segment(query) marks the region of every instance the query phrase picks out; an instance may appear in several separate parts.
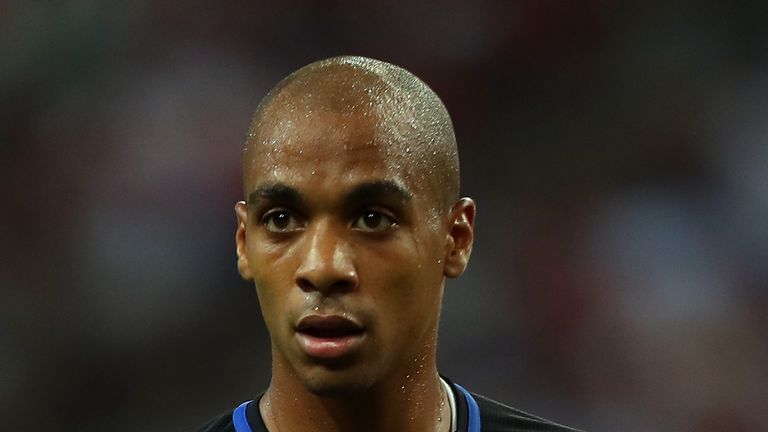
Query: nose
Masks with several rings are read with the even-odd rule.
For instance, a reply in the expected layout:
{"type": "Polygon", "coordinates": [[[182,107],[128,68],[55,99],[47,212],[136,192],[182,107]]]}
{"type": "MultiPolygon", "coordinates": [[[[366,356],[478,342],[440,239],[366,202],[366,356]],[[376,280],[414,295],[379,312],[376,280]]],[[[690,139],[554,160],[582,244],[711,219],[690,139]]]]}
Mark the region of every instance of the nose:
{"type": "Polygon", "coordinates": [[[329,222],[319,222],[307,232],[306,245],[302,255],[302,260],[296,272],[296,283],[304,292],[318,291],[327,296],[337,292],[348,292],[356,290],[358,286],[358,277],[355,267],[350,246],[343,238],[338,230],[343,228],[334,228],[329,222]]]}

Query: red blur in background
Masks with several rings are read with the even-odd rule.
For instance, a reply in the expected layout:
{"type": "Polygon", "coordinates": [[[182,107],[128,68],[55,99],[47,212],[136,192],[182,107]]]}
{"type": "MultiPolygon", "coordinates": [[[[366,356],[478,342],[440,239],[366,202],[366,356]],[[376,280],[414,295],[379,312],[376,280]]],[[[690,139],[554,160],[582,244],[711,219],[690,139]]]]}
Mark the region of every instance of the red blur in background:
{"type": "Polygon", "coordinates": [[[476,245],[468,273],[447,285],[439,348],[439,370],[454,380],[500,401],[591,431],[767,431],[768,291],[768,30],[763,2],[445,1],[436,4],[375,1],[111,1],[0,1],[0,423],[6,431],[186,431],[264,390],[269,380],[269,342],[252,288],[237,277],[234,251],[235,203],[241,196],[239,155],[250,117],[260,98],[282,77],[310,61],[342,54],[365,55],[398,64],[420,76],[441,95],[454,119],[462,163],[462,194],[474,197],[479,205],[476,245]]]}

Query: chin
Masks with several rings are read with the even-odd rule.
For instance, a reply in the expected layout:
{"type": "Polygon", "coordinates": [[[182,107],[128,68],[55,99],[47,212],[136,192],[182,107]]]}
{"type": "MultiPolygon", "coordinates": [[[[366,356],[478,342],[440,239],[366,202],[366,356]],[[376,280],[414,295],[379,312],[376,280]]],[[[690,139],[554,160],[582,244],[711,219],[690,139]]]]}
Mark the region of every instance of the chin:
{"type": "Polygon", "coordinates": [[[357,396],[368,391],[374,386],[375,382],[369,374],[366,374],[356,368],[340,370],[321,366],[315,366],[310,370],[298,373],[306,389],[310,392],[320,397],[339,398],[343,398],[357,396]]]}

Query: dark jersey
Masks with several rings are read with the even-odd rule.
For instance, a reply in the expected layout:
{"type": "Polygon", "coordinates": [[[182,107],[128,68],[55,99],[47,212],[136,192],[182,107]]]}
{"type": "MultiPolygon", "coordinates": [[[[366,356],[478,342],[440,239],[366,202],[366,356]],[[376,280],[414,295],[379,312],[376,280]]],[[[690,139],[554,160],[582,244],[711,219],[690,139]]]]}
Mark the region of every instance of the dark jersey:
{"type": "MultiPolygon", "coordinates": [[[[576,430],[555,423],[499,403],[479,395],[469,392],[459,385],[446,380],[450,385],[456,401],[457,432],[534,432],[575,432],[576,430]]],[[[268,432],[261,417],[258,406],[260,397],[255,400],[243,403],[237,408],[221,415],[202,427],[198,432],[268,432]]]]}

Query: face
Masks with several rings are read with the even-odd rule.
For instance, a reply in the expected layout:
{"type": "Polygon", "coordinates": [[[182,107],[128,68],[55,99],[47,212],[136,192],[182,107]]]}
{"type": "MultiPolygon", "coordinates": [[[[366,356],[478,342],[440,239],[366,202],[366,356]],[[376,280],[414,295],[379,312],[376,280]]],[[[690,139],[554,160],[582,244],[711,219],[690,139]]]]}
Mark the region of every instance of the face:
{"type": "Polygon", "coordinates": [[[412,181],[406,148],[392,141],[370,116],[356,113],[315,112],[308,116],[291,116],[286,112],[284,120],[262,131],[255,139],[257,148],[250,173],[246,178],[247,202],[238,203],[238,266],[243,277],[254,280],[263,315],[272,340],[273,373],[296,378],[308,389],[316,394],[345,393],[367,389],[390,377],[404,373],[433,354],[445,275],[456,276],[464,269],[471,245],[471,227],[475,206],[459,206],[450,211],[439,210],[434,192],[412,181]],[[455,226],[464,222],[464,231],[455,226]]]}

